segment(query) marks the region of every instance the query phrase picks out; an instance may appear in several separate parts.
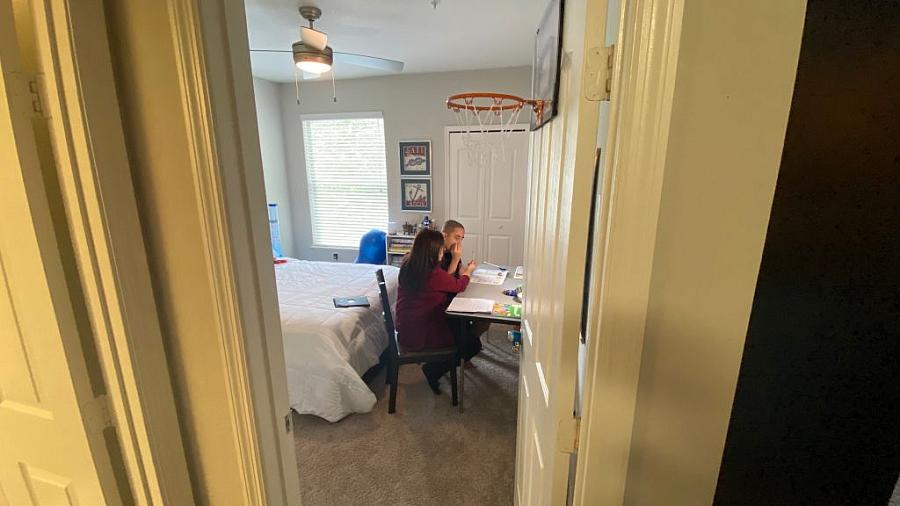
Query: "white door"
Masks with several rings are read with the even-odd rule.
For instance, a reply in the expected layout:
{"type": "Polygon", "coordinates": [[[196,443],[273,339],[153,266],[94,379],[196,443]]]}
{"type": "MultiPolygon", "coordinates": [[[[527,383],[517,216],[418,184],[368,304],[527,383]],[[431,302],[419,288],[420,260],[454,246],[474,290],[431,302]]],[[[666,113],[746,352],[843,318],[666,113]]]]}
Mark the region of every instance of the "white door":
{"type": "Polygon", "coordinates": [[[522,349],[520,362],[516,478],[516,501],[519,506],[566,505],[570,467],[575,449],[576,423],[574,411],[582,302],[584,297],[585,267],[596,150],[599,90],[605,83],[600,75],[582,76],[586,69],[605,68],[606,59],[601,50],[606,13],[606,0],[589,0],[581,3],[566,3],[564,29],[565,34],[560,74],[558,115],[532,134],[528,184],[522,349]]]}
{"type": "Polygon", "coordinates": [[[525,205],[529,133],[524,131],[475,133],[468,134],[450,131],[447,145],[448,153],[448,218],[458,220],[466,227],[466,238],[464,244],[464,259],[472,258],[500,265],[522,265],[524,252],[525,205]],[[467,146],[466,135],[471,135],[470,143],[482,141],[491,147],[490,156],[483,152],[480,164],[467,146]]]}
{"type": "Polygon", "coordinates": [[[47,171],[53,170],[47,138],[38,143],[32,125],[32,100],[27,79],[20,69],[11,1],[0,0],[0,385],[0,504],[19,505],[96,505],[123,502],[117,491],[104,438],[105,414],[102,378],[95,377],[92,389],[81,341],[92,337],[80,333],[71,302],[72,295],[63,268],[42,175],[42,161],[47,171]]]}

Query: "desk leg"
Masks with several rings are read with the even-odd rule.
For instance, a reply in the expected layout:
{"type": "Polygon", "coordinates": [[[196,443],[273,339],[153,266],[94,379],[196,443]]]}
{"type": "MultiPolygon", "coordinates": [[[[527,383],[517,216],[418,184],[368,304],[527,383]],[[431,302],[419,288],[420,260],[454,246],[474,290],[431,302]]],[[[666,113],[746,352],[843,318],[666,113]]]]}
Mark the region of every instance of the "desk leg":
{"type": "Polygon", "coordinates": [[[460,339],[459,343],[460,363],[460,367],[458,376],[459,384],[458,394],[459,408],[460,413],[464,413],[464,392],[466,355],[467,350],[466,348],[467,340],[465,335],[466,329],[466,320],[462,318],[456,318],[460,339]]]}

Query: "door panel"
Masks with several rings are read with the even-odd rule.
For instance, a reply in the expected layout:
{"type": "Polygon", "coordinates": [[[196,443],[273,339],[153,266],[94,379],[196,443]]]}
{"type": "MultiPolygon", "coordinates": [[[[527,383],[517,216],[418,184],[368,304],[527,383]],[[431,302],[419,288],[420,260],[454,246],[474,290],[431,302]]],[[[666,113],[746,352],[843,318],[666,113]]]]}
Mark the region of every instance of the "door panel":
{"type": "Polygon", "coordinates": [[[75,493],[73,489],[71,479],[48,472],[44,470],[33,468],[20,462],[20,467],[32,499],[35,504],[48,505],[75,505],[75,493]]]}
{"type": "Polygon", "coordinates": [[[502,265],[523,265],[526,186],[526,177],[528,158],[528,133],[523,131],[507,133],[495,132],[466,134],[457,132],[450,133],[448,145],[449,161],[449,218],[459,220],[466,228],[465,257],[502,265]],[[465,135],[478,136],[477,142],[484,142],[492,145],[491,156],[483,156],[479,164],[473,157],[465,139],[465,135]]]}
{"type": "Polygon", "coordinates": [[[11,408],[15,406],[21,410],[29,410],[35,413],[40,413],[46,418],[52,418],[52,413],[42,407],[40,401],[40,396],[35,378],[36,374],[31,365],[34,360],[29,354],[21,335],[20,325],[13,313],[12,301],[8,289],[8,282],[5,275],[2,258],[0,258],[0,314],[0,327],[11,334],[16,339],[3,339],[0,343],[0,356],[4,356],[3,365],[3,371],[0,375],[0,408],[11,408]]]}
{"type": "Polygon", "coordinates": [[[466,262],[470,259],[480,259],[484,258],[483,252],[484,250],[482,233],[470,233],[470,229],[476,229],[480,228],[477,221],[463,220],[457,220],[462,223],[466,230],[465,240],[464,241],[464,257],[461,261],[466,262]]]}
{"type": "Polygon", "coordinates": [[[483,210],[481,204],[483,196],[480,172],[477,167],[469,164],[465,153],[457,151],[458,155],[452,158],[460,162],[456,167],[456,171],[452,173],[454,175],[452,188],[456,190],[452,194],[454,198],[453,203],[455,212],[451,213],[458,219],[469,220],[473,222],[477,222],[483,219],[483,210]]]}
{"type": "Polygon", "coordinates": [[[42,173],[53,174],[52,153],[45,137],[37,142],[32,122],[41,118],[34,115],[28,81],[21,69],[13,8],[8,0],[0,0],[0,181],[0,287],[0,487],[8,504],[102,504],[120,501],[102,434],[106,422],[104,398],[91,390],[81,340],[92,337],[80,335],[71,303],[72,295],[63,270],[42,173]]]}
{"type": "Polygon", "coordinates": [[[462,223],[466,231],[464,246],[463,262],[473,259],[483,259],[483,229],[484,211],[482,207],[483,197],[483,190],[482,175],[476,164],[470,163],[468,153],[459,137],[451,134],[448,148],[450,155],[450,168],[448,176],[450,182],[448,206],[449,212],[447,219],[454,219],[462,223]]]}
{"type": "Polygon", "coordinates": [[[510,260],[512,257],[512,246],[513,238],[507,235],[492,234],[487,237],[486,251],[489,252],[484,259],[497,265],[514,265],[510,260]]]}
{"type": "Polygon", "coordinates": [[[606,0],[590,0],[582,3],[566,4],[565,41],[560,69],[559,111],[556,117],[532,133],[527,181],[527,215],[525,235],[523,333],[520,366],[520,397],[517,451],[517,504],[561,505],[566,503],[571,455],[575,450],[575,426],[574,407],[580,325],[597,126],[597,103],[586,100],[582,72],[588,52],[583,48],[598,46],[602,40],[606,9],[606,0]]]}
{"type": "Polygon", "coordinates": [[[490,136],[503,137],[502,141],[497,141],[503,147],[495,154],[489,173],[485,175],[486,183],[485,219],[483,224],[486,241],[485,261],[501,265],[522,265],[524,253],[525,197],[525,177],[527,164],[528,134],[524,132],[513,132],[509,134],[499,133],[480,134],[490,136]]]}

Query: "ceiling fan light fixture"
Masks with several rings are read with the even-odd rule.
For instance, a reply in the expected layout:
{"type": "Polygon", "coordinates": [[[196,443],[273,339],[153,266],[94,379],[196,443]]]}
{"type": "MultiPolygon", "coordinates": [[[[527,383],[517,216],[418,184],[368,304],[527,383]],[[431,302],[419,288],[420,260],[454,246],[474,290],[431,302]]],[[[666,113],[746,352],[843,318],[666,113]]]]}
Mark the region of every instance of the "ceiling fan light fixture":
{"type": "Polygon", "coordinates": [[[302,71],[310,73],[319,75],[327,72],[331,70],[331,65],[315,61],[301,61],[296,63],[296,66],[302,71]]]}
{"type": "Polygon", "coordinates": [[[294,63],[300,69],[306,72],[317,74],[321,74],[331,70],[333,62],[333,53],[331,48],[327,46],[321,50],[310,47],[302,42],[297,42],[292,45],[294,63]]]}

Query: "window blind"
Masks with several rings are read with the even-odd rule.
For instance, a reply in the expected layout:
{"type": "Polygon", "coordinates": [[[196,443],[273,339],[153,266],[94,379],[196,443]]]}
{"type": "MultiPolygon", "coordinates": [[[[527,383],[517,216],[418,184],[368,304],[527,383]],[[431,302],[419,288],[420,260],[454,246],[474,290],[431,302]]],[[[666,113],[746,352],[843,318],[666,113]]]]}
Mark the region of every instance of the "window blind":
{"type": "Polygon", "coordinates": [[[337,115],[301,115],[313,240],[313,246],[357,248],[362,235],[373,228],[386,230],[388,215],[387,184],[383,119],[379,113],[337,115]]]}

